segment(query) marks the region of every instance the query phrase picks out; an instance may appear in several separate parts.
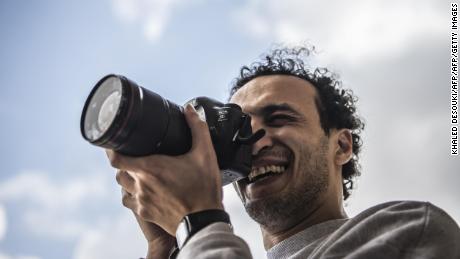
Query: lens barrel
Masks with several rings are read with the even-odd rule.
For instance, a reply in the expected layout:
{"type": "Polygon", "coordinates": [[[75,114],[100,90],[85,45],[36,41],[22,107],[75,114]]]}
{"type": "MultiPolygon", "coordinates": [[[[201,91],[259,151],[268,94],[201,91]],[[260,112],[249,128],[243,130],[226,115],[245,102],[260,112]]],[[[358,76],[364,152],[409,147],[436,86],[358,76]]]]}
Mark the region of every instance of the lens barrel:
{"type": "Polygon", "coordinates": [[[123,76],[111,74],[104,77],[96,84],[86,101],[81,118],[81,131],[84,138],[94,145],[114,150],[123,154],[133,156],[141,156],[159,153],[169,155],[179,155],[187,152],[191,146],[191,133],[183,114],[183,108],[153,92],[139,86],[134,82],[123,76]],[[115,91],[120,91],[120,100],[116,99],[115,91]]]}

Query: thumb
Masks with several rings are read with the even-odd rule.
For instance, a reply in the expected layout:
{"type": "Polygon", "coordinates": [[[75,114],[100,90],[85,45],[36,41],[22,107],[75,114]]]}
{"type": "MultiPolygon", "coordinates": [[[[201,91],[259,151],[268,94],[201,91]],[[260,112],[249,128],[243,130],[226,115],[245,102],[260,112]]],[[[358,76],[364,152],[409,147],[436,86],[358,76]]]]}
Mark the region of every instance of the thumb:
{"type": "Polygon", "coordinates": [[[207,149],[212,146],[212,142],[209,131],[207,123],[201,119],[199,115],[195,109],[190,103],[185,107],[184,114],[186,119],[189,126],[191,130],[192,142],[192,150],[199,149],[207,149]]]}

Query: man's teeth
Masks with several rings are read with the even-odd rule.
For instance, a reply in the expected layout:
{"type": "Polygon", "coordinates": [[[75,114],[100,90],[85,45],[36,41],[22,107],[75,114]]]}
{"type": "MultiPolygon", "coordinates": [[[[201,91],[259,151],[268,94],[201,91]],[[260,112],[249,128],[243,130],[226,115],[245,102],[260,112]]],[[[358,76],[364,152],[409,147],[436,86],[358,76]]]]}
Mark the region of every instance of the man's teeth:
{"type": "Polygon", "coordinates": [[[253,168],[252,168],[251,172],[248,176],[249,180],[251,181],[256,177],[263,174],[271,172],[274,173],[281,173],[285,171],[285,167],[283,166],[270,165],[268,166],[253,168]]]}

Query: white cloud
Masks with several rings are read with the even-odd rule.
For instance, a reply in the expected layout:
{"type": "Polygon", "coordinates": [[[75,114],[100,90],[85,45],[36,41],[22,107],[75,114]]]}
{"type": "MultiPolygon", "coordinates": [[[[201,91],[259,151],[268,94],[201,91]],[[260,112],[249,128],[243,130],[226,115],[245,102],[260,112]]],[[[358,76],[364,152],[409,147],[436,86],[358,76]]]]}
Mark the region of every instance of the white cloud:
{"type": "Polygon", "coordinates": [[[101,177],[96,176],[83,178],[69,179],[64,183],[60,183],[56,181],[51,180],[49,176],[45,173],[36,171],[26,171],[4,182],[0,186],[0,199],[20,199],[31,200],[43,206],[48,207],[64,206],[64,209],[69,209],[76,208],[85,199],[94,195],[99,196],[107,194],[107,185],[103,183],[104,179],[101,177]]]}
{"type": "Polygon", "coordinates": [[[22,221],[26,228],[33,233],[39,236],[44,236],[60,238],[65,237],[73,237],[77,236],[90,226],[81,218],[85,216],[85,210],[95,202],[100,202],[108,199],[109,195],[110,179],[102,173],[84,177],[68,179],[64,182],[53,180],[46,174],[42,172],[28,171],[20,174],[0,184],[0,200],[6,204],[15,202],[19,202],[24,205],[20,216],[18,215],[17,219],[22,221]]]}
{"type": "Polygon", "coordinates": [[[126,23],[133,24],[140,24],[143,28],[144,36],[149,40],[154,42],[159,40],[163,33],[171,17],[172,12],[175,7],[183,1],[180,0],[113,0],[113,7],[116,16],[126,23]]]}
{"type": "MultiPolygon", "coordinates": [[[[52,179],[45,172],[27,171],[0,183],[0,199],[7,207],[11,204],[21,204],[22,210],[15,218],[21,222],[29,232],[28,237],[36,236],[42,239],[76,240],[73,258],[77,259],[108,258],[116,259],[133,258],[138,258],[146,254],[146,243],[134,217],[129,210],[122,208],[119,189],[115,182],[113,175],[105,173],[95,173],[90,176],[83,176],[67,179],[63,182],[52,179]],[[87,211],[90,206],[112,209],[118,205],[118,209],[113,213],[87,211]]],[[[18,254],[14,255],[5,254],[0,251],[0,259],[39,259],[38,257],[18,254]]],[[[0,206],[0,229],[1,231],[2,218],[3,208],[0,206]]]]}
{"type": "Polygon", "coordinates": [[[27,255],[17,255],[13,256],[4,254],[0,252],[0,259],[40,259],[40,257],[27,255]]]}
{"type": "Polygon", "coordinates": [[[7,227],[7,223],[6,214],[4,207],[0,204],[0,241],[4,238],[6,231],[7,227]]]}
{"type": "Polygon", "coordinates": [[[445,14],[438,12],[433,7],[434,1],[407,1],[391,2],[382,0],[378,1],[369,1],[361,0],[350,2],[335,0],[321,1],[288,0],[284,1],[268,0],[270,1],[252,0],[233,14],[234,19],[237,25],[249,35],[255,38],[278,42],[288,43],[309,41],[327,51],[329,57],[342,58],[353,63],[357,60],[386,56],[390,53],[396,55],[403,51],[415,41],[419,41],[421,37],[436,37],[447,31],[445,14]]]}
{"type": "Polygon", "coordinates": [[[74,251],[74,259],[90,259],[109,258],[114,259],[137,258],[145,256],[147,251],[146,242],[142,234],[132,213],[126,210],[121,215],[117,215],[109,219],[87,231],[81,235],[74,251]]]}

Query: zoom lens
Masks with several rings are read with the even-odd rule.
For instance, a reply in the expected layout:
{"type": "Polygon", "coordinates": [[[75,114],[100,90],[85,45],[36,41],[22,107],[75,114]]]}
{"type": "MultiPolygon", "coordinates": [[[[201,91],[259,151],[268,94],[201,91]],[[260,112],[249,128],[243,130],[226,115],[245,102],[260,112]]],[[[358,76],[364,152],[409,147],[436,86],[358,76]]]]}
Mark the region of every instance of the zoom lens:
{"type": "Polygon", "coordinates": [[[108,75],[100,80],[95,86],[88,97],[83,110],[81,121],[81,129],[83,137],[88,141],[95,145],[115,150],[121,153],[134,156],[139,156],[158,153],[173,155],[183,154],[189,150],[191,143],[190,131],[184,117],[182,107],[161,97],[161,96],[138,85],[125,77],[117,75],[108,75]]]}

